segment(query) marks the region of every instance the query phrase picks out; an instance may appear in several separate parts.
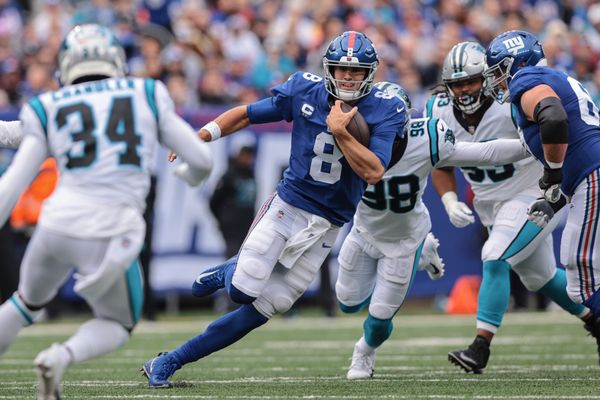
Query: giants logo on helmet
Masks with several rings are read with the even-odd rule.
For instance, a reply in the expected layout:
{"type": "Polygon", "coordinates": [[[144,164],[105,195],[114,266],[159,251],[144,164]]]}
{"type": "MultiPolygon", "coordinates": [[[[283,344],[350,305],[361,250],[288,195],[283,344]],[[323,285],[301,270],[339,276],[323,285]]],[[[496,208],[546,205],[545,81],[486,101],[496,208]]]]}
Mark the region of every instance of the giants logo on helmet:
{"type": "Polygon", "coordinates": [[[518,51],[524,48],[525,46],[523,40],[523,38],[519,36],[516,36],[502,41],[508,52],[512,53],[513,55],[517,55],[518,51]]]}

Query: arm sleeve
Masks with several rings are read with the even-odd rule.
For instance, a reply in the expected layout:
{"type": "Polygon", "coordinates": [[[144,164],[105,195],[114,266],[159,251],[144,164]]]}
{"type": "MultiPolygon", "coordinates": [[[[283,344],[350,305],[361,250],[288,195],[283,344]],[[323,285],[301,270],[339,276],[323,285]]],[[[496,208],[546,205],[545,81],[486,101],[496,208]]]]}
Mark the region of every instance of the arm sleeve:
{"type": "Polygon", "coordinates": [[[22,141],[23,135],[20,121],[0,121],[0,146],[5,147],[13,148],[17,148],[22,141]]]}
{"type": "Polygon", "coordinates": [[[35,137],[29,135],[23,138],[22,142],[9,167],[5,173],[0,179],[0,226],[4,224],[9,216],[20,195],[37,175],[40,167],[43,162],[48,156],[45,144],[35,137]]]}
{"type": "Polygon", "coordinates": [[[165,87],[161,82],[156,81],[156,94],[157,106],[159,111],[158,126],[160,133],[159,137],[161,138],[164,145],[178,154],[189,166],[191,175],[201,180],[209,174],[213,165],[213,159],[209,146],[198,138],[193,128],[184,120],[176,114],[173,103],[165,87]]]}
{"type": "Polygon", "coordinates": [[[528,157],[529,155],[519,139],[498,139],[493,141],[475,143],[465,142],[457,142],[454,146],[454,151],[446,158],[435,165],[436,168],[440,167],[453,166],[461,167],[466,166],[480,166],[505,164],[518,161],[528,157]]]}
{"type": "Polygon", "coordinates": [[[286,117],[280,110],[277,106],[275,97],[270,97],[261,100],[252,104],[248,105],[247,110],[249,120],[251,124],[256,124],[280,121],[286,119],[286,117]]]}

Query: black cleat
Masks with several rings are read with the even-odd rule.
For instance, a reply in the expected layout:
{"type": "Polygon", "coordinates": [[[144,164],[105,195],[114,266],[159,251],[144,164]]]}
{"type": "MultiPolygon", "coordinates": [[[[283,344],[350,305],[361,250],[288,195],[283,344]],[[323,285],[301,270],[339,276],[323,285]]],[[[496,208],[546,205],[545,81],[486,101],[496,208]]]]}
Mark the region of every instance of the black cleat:
{"type": "MultiPolygon", "coordinates": [[[[585,322],[584,327],[589,333],[589,334],[595,338],[597,345],[597,351],[600,357],[600,317],[596,316],[597,315],[593,315],[585,322]]],[[[600,358],[599,362],[600,364],[600,358]]]]}
{"type": "Polygon", "coordinates": [[[452,351],[448,353],[448,360],[452,363],[462,368],[467,373],[472,372],[475,374],[481,374],[486,366],[490,356],[490,346],[486,339],[481,336],[477,336],[471,345],[465,350],[452,351]]]}

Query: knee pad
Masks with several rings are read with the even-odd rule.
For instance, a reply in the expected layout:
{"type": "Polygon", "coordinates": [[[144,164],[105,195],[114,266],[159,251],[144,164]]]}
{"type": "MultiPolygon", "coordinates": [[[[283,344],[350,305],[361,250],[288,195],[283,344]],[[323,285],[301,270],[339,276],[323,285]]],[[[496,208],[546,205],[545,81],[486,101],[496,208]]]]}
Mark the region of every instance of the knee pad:
{"type": "Polygon", "coordinates": [[[393,318],[393,317],[399,308],[396,306],[389,305],[381,303],[372,302],[369,307],[369,315],[371,315],[375,318],[382,320],[387,320],[393,318]]]}
{"type": "Polygon", "coordinates": [[[281,314],[289,310],[300,295],[302,293],[297,293],[294,289],[282,283],[269,283],[262,294],[253,303],[256,309],[262,314],[268,318],[272,318],[277,313],[281,314]]]}
{"type": "Polygon", "coordinates": [[[363,325],[364,333],[365,340],[369,346],[376,348],[380,346],[383,342],[389,338],[393,329],[393,324],[391,319],[381,320],[383,319],[378,319],[369,314],[363,325]]]}
{"type": "Polygon", "coordinates": [[[240,257],[235,271],[233,275],[231,283],[236,289],[245,294],[252,297],[258,297],[263,290],[273,268],[267,260],[258,256],[250,256],[246,254],[242,261],[240,257]]]}

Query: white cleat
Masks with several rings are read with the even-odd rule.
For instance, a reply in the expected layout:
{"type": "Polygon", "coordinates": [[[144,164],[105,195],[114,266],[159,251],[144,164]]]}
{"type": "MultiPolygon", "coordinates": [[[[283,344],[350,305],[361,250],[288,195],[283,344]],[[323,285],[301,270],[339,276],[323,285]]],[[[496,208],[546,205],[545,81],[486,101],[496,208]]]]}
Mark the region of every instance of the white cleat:
{"type": "Polygon", "coordinates": [[[353,354],[352,359],[351,365],[347,373],[347,380],[369,379],[373,377],[374,370],[375,356],[375,352],[369,353],[371,354],[361,352],[358,348],[358,345],[355,345],[353,354]]]}
{"type": "Polygon", "coordinates": [[[38,378],[38,389],[37,400],[61,400],[61,379],[69,363],[67,351],[62,344],[54,343],[51,347],[39,353],[34,361],[38,378]]]}
{"type": "Polygon", "coordinates": [[[423,248],[420,261],[419,270],[425,270],[429,276],[431,280],[439,280],[445,273],[443,259],[439,255],[437,250],[439,246],[439,241],[430,231],[427,235],[423,248]]]}

